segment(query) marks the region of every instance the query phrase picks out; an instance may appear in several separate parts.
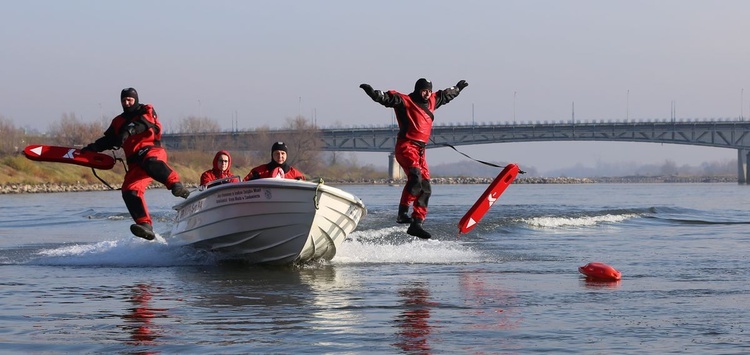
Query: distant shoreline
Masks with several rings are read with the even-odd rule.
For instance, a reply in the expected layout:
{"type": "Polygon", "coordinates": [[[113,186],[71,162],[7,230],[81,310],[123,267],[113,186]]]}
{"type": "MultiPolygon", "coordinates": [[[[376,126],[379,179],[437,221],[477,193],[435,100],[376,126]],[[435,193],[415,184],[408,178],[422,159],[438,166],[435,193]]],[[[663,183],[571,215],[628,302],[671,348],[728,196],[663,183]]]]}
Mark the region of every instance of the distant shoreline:
{"type": "MultiPolygon", "coordinates": [[[[728,176],[627,176],[623,177],[606,177],[584,178],[558,177],[518,177],[513,184],[580,184],[627,183],[737,183],[737,178],[728,176]]],[[[0,186],[0,194],[52,193],[63,192],[106,191],[111,189],[103,184],[68,184],[56,183],[34,184],[8,183],[0,186]]],[[[437,185],[446,184],[490,184],[495,178],[477,177],[439,177],[430,179],[432,183],[437,185]]],[[[370,184],[374,185],[405,184],[404,180],[379,179],[375,180],[364,179],[360,180],[329,180],[323,179],[325,184],[338,185],[370,184]]],[[[148,188],[165,188],[158,184],[153,184],[148,188]]],[[[195,188],[198,186],[194,184],[187,187],[195,188]]],[[[315,182],[319,179],[311,179],[310,182],[315,182]]]]}

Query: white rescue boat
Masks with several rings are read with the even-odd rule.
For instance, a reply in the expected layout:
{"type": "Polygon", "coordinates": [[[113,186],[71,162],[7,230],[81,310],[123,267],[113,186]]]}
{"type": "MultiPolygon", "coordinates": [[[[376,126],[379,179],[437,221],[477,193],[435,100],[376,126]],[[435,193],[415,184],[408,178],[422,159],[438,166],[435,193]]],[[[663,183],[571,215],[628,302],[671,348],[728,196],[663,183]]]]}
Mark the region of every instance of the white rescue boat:
{"type": "Polygon", "coordinates": [[[280,264],[303,263],[318,260],[331,260],[336,254],[337,249],[367,213],[364,203],[354,195],[334,187],[318,183],[287,179],[269,178],[236,183],[221,184],[191,194],[189,198],[173,207],[177,212],[174,226],[167,240],[171,245],[186,245],[223,254],[227,259],[237,259],[252,263],[280,264]]]}

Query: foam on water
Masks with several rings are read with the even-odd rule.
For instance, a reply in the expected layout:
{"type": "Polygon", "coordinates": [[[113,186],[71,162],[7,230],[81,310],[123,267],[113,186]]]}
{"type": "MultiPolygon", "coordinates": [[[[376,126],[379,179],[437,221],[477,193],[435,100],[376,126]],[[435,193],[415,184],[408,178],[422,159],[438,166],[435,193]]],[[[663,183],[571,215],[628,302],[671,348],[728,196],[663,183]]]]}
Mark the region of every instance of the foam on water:
{"type": "Polygon", "coordinates": [[[157,238],[153,242],[131,237],[115,240],[98,242],[93,244],[77,244],[39,250],[29,264],[42,265],[104,266],[128,267],[133,266],[168,266],[191,265],[203,265],[215,262],[214,257],[207,253],[203,253],[190,248],[181,248],[168,245],[164,238],[157,234],[157,238]]]}
{"type": "MultiPolygon", "coordinates": [[[[26,264],[41,265],[104,266],[110,267],[208,265],[215,263],[219,260],[218,256],[191,248],[170,246],[163,237],[157,234],[157,238],[152,242],[129,236],[121,239],[97,242],[92,244],[73,244],[41,249],[35,252],[26,264]]],[[[336,256],[331,260],[331,264],[385,263],[419,263],[442,264],[485,262],[488,258],[482,253],[473,249],[469,244],[459,240],[440,240],[436,239],[424,240],[409,236],[405,233],[406,226],[391,227],[353,232],[345,242],[338,248],[336,256]]]]}
{"type": "Polygon", "coordinates": [[[353,232],[347,240],[338,248],[336,257],[330,263],[335,264],[380,263],[419,263],[442,264],[483,262],[487,258],[480,252],[472,249],[468,244],[458,241],[449,241],[432,239],[428,240],[422,240],[406,235],[403,227],[396,226],[385,228],[353,232]]]}
{"type": "Polygon", "coordinates": [[[599,224],[608,223],[618,223],[633,218],[639,217],[639,214],[623,214],[619,215],[605,214],[607,215],[572,217],[538,217],[523,219],[521,221],[529,226],[539,228],[553,228],[576,227],[594,226],[599,224]]]}

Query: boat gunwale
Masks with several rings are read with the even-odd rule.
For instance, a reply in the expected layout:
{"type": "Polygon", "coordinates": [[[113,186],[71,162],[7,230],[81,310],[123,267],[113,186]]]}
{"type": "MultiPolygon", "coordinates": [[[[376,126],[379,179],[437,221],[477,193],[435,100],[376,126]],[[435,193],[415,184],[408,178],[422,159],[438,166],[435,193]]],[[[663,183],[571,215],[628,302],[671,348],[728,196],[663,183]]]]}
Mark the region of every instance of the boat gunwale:
{"type": "Polygon", "coordinates": [[[262,187],[273,188],[286,188],[308,190],[317,190],[334,195],[359,205],[366,210],[366,207],[361,199],[355,195],[335,187],[322,183],[317,183],[306,181],[272,178],[261,179],[231,183],[221,184],[201,191],[195,192],[186,199],[175,205],[171,208],[178,211],[188,205],[203,198],[208,197],[208,194],[213,194],[230,189],[253,187],[264,188],[262,187]]]}

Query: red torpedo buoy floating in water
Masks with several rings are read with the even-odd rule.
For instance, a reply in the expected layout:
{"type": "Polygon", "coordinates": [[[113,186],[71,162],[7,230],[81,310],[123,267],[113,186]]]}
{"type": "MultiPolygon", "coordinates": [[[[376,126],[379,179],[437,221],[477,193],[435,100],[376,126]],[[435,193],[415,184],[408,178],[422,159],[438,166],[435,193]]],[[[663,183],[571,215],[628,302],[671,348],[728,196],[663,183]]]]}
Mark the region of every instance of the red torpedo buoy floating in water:
{"type": "Polygon", "coordinates": [[[621,273],[611,266],[604,263],[598,262],[592,262],[578,268],[579,272],[584,275],[593,280],[598,281],[617,281],[621,279],[621,273]]]}
{"type": "Polygon", "coordinates": [[[504,191],[514,180],[520,171],[516,164],[509,164],[502,170],[480,197],[461,219],[458,224],[459,230],[459,234],[463,233],[467,233],[473,229],[479,221],[496,201],[504,191]]]}

